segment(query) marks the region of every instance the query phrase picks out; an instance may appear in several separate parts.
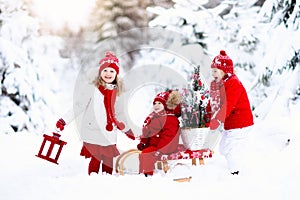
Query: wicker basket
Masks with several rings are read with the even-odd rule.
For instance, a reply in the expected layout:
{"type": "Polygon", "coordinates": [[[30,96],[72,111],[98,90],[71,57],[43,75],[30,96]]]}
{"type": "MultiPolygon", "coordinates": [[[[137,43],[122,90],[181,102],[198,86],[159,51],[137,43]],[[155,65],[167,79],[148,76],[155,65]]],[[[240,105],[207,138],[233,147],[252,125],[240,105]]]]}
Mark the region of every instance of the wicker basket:
{"type": "Polygon", "coordinates": [[[181,133],[181,137],[184,147],[191,150],[199,150],[204,148],[205,141],[209,132],[209,128],[191,128],[187,129],[183,128],[181,133]]]}

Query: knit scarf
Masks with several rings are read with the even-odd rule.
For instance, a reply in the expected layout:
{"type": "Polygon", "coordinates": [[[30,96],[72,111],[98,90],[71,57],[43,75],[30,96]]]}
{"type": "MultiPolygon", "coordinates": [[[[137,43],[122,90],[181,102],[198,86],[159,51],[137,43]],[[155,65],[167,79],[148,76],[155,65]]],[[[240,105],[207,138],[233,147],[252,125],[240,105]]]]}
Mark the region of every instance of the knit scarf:
{"type": "Polygon", "coordinates": [[[224,83],[232,76],[229,72],[228,75],[227,73],[223,78],[223,79],[218,82],[214,80],[213,80],[210,85],[210,93],[211,103],[210,101],[211,106],[212,118],[214,118],[217,113],[218,112],[220,111],[222,103],[224,103],[225,99],[227,97],[224,97],[225,93],[224,83]],[[223,92],[223,96],[222,94],[223,92]],[[222,97],[223,99],[221,99],[222,97]]]}
{"type": "Polygon", "coordinates": [[[117,93],[116,86],[112,84],[107,84],[106,87],[100,85],[98,89],[103,94],[104,98],[104,100],[103,100],[106,112],[107,120],[106,130],[108,131],[112,131],[113,129],[113,124],[115,124],[119,130],[123,130],[125,127],[124,123],[118,121],[115,116],[115,108],[114,108],[116,100],[117,93]]]}
{"type": "Polygon", "coordinates": [[[212,118],[214,118],[216,114],[220,109],[221,105],[221,86],[222,88],[224,84],[223,80],[222,80],[218,82],[214,80],[213,80],[210,85],[210,101],[212,116],[212,118]]]}

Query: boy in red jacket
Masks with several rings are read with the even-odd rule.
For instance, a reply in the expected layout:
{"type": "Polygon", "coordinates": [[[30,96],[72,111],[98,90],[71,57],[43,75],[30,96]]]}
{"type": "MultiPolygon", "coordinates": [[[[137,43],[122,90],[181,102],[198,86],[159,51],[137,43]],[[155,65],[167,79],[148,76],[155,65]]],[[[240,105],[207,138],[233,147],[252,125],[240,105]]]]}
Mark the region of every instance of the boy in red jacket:
{"type": "Polygon", "coordinates": [[[180,115],[180,108],[181,96],[178,91],[171,91],[169,92],[162,92],[158,94],[154,99],[153,104],[153,112],[150,113],[145,120],[142,130],[142,135],[140,138],[140,142],[137,146],[138,150],[142,151],[139,157],[139,173],[144,173],[145,176],[152,175],[155,167],[155,164],[159,156],[172,153],[176,151],[178,147],[180,132],[179,122],[178,118],[180,115]]]}
{"type": "Polygon", "coordinates": [[[234,73],[233,66],[233,62],[224,50],[221,50],[219,55],[214,58],[211,65],[213,81],[211,82],[210,89],[210,93],[211,99],[210,103],[212,114],[210,125],[210,129],[213,130],[217,129],[224,122],[224,131],[222,131],[222,136],[219,147],[220,153],[225,156],[230,172],[237,175],[241,169],[241,165],[242,151],[241,147],[246,138],[249,127],[254,124],[252,112],[247,93],[243,85],[234,73]]]}

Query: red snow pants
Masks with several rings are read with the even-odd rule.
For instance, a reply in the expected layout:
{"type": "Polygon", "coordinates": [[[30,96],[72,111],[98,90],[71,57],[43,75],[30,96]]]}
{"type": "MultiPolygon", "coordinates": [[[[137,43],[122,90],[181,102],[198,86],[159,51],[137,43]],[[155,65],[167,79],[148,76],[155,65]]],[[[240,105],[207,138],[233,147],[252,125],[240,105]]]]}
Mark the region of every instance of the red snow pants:
{"type": "Polygon", "coordinates": [[[154,155],[157,150],[158,149],[154,146],[149,146],[151,147],[148,147],[143,150],[142,151],[139,156],[139,173],[143,173],[149,175],[153,175],[153,172],[155,168],[155,164],[157,160],[156,159],[154,155]]]}

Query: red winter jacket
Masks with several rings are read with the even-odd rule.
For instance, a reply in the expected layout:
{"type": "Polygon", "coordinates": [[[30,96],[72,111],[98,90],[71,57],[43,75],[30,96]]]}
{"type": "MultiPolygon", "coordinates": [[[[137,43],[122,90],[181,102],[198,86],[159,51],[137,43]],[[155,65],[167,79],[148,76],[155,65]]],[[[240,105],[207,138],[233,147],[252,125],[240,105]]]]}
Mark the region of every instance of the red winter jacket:
{"type": "Polygon", "coordinates": [[[233,75],[225,77],[221,86],[220,91],[220,110],[216,114],[215,118],[223,122],[224,122],[224,129],[226,130],[245,127],[249,126],[254,125],[252,112],[246,90],[236,75],[233,75]]]}
{"type": "Polygon", "coordinates": [[[177,150],[179,142],[180,131],[178,118],[173,114],[167,114],[167,113],[163,111],[164,112],[156,113],[153,112],[145,119],[143,127],[142,132],[141,142],[144,143],[146,148],[150,146],[155,146],[158,150],[159,151],[164,154],[169,154],[174,152],[177,150]]]}

